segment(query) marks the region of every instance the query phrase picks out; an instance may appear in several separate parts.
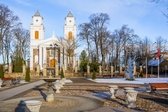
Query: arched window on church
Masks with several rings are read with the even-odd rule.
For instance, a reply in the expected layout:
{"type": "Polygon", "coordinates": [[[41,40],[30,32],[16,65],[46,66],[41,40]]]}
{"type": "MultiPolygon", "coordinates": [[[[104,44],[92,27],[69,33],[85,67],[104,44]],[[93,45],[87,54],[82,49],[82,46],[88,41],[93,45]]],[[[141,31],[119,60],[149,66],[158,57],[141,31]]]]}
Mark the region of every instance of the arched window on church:
{"type": "Polygon", "coordinates": [[[73,35],[71,31],[69,32],[68,33],[68,40],[73,40],[73,35]]]}
{"type": "Polygon", "coordinates": [[[35,39],[39,39],[39,31],[35,31],[35,39]]]}

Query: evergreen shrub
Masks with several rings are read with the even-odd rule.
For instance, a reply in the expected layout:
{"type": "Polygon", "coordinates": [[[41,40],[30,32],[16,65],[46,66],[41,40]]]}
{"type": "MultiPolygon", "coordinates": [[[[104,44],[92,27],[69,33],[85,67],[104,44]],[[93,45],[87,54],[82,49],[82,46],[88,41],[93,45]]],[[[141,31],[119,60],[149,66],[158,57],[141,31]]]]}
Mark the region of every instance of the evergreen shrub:
{"type": "Polygon", "coordinates": [[[4,76],[4,74],[3,65],[0,65],[0,78],[3,78],[4,76]]]}
{"type": "Polygon", "coordinates": [[[30,68],[28,67],[27,66],[26,71],[25,81],[30,82],[30,68]]]}

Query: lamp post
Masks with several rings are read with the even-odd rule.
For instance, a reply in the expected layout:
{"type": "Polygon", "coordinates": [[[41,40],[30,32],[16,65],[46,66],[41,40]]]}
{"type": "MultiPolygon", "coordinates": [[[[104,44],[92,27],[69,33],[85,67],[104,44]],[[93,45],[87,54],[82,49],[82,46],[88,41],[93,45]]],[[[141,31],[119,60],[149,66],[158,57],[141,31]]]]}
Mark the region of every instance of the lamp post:
{"type": "Polygon", "coordinates": [[[159,46],[157,50],[159,50],[157,52],[158,64],[158,79],[160,76],[160,49],[159,46]]]}
{"type": "MultiPolygon", "coordinates": [[[[54,49],[54,57],[53,55],[54,63],[54,67],[55,69],[56,60],[55,58],[56,54],[56,52],[55,54],[57,47],[58,49],[58,46],[55,42],[54,44],[50,44],[50,48],[53,49],[54,49]]],[[[56,72],[54,68],[54,75],[55,77],[56,72]]]]}

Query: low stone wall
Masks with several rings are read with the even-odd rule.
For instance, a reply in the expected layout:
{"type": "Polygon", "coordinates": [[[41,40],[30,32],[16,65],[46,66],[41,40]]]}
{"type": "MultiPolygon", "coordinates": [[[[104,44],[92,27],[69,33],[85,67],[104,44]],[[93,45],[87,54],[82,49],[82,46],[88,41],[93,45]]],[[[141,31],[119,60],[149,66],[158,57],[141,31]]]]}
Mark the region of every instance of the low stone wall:
{"type": "Polygon", "coordinates": [[[24,76],[23,75],[23,73],[5,73],[4,76],[4,78],[16,78],[24,76]]]}

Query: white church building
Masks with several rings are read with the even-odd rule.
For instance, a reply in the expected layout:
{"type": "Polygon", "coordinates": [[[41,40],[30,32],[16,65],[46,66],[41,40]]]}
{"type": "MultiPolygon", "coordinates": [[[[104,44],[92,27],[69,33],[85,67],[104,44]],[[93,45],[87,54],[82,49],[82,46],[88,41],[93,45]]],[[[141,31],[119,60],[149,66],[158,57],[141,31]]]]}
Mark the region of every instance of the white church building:
{"type": "MultiPolygon", "coordinates": [[[[32,17],[32,22],[30,26],[30,70],[32,71],[38,69],[36,68],[37,66],[41,69],[39,70],[43,70],[44,67],[53,68],[56,66],[60,69],[62,67],[64,67],[66,71],[69,63],[70,65],[70,60],[71,62],[71,66],[74,68],[76,66],[75,55],[71,58],[73,59],[68,58],[67,51],[67,49],[69,49],[67,45],[66,45],[68,40],[68,42],[73,42],[76,38],[76,29],[75,18],[71,12],[69,12],[65,18],[64,29],[64,37],[61,39],[56,36],[53,34],[50,38],[46,38],[45,35],[45,29],[43,21],[43,17],[40,14],[38,10],[32,17]]],[[[75,53],[75,50],[72,52],[75,53]]]]}

